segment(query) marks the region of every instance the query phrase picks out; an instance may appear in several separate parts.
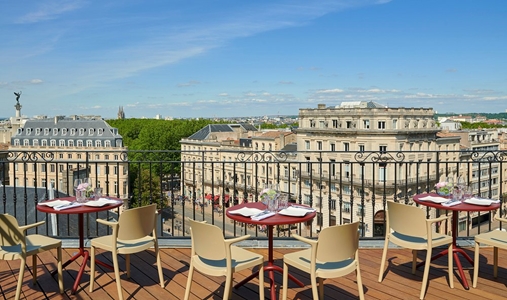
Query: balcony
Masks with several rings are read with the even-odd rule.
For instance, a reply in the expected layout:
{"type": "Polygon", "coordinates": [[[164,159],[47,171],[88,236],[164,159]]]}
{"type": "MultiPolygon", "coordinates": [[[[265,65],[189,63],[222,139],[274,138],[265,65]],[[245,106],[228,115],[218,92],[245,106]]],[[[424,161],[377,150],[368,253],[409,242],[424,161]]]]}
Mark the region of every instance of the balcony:
{"type": "MultiPolygon", "coordinates": [[[[142,252],[131,256],[132,265],[131,280],[125,278],[124,257],[119,257],[121,281],[126,299],[183,299],[188,272],[190,249],[186,247],[167,247],[160,250],[165,283],[164,290],[159,285],[154,256],[152,251],[142,252]]],[[[391,249],[388,253],[389,263],[382,283],[377,282],[382,249],[365,244],[360,250],[359,256],[365,299],[418,299],[422,277],[422,271],[418,270],[415,275],[411,275],[411,251],[404,249],[391,249]]],[[[38,281],[36,285],[32,284],[30,272],[25,271],[21,299],[117,299],[117,294],[113,271],[97,265],[95,292],[89,292],[89,267],[86,267],[81,283],[75,295],[71,295],[72,284],[80,266],[76,261],[65,268],[63,273],[65,292],[62,298],[58,292],[57,279],[49,274],[55,267],[54,252],[46,252],[38,258],[38,281]]],[[[425,299],[504,299],[507,290],[505,283],[507,276],[507,257],[500,252],[498,280],[493,278],[493,248],[481,249],[481,265],[477,288],[464,289],[455,276],[454,289],[448,287],[447,274],[447,258],[443,257],[433,263],[430,269],[429,282],[425,299]]],[[[221,299],[224,287],[224,277],[212,277],[195,272],[190,299],[221,299]]],[[[355,273],[351,273],[343,278],[325,280],[325,299],[357,299],[357,286],[355,280],[355,273]]],[[[20,261],[0,261],[2,286],[0,293],[5,300],[14,298],[20,261]]],[[[308,275],[289,268],[289,272],[304,283],[304,288],[289,282],[288,299],[312,299],[308,275]]],[[[254,280],[237,289],[233,288],[231,299],[258,299],[258,281],[254,280]]],[[[275,264],[281,266],[283,254],[295,251],[294,247],[286,248],[275,248],[275,264]]],[[[473,267],[464,262],[465,276],[469,283],[472,281],[473,267]]],[[[249,276],[249,270],[235,275],[234,284],[249,276]]],[[[63,248],[64,261],[74,254],[75,248],[63,248]]],[[[281,276],[275,276],[277,295],[281,298],[281,276]]],[[[110,254],[106,254],[98,256],[106,262],[112,263],[110,254]]],[[[266,255],[266,250],[262,248],[254,248],[250,250],[266,255]]],[[[269,278],[263,283],[268,300],[269,278]]],[[[473,248],[468,247],[467,251],[473,258],[473,248]]],[[[425,253],[420,253],[418,258],[423,259],[425,253]]]]}
{"type": "MultiPolygon", "coordinates": [[[[271,155],[269,160],[241,161],[240,151],[230,162],[184,162],[173,159],[174,152],[129,151],[120,155],[120,161],[95,161],[91,158],[85,162],[70,159],[52,160],[60,155],[54,152],[27,151],[22,153],[0,152],[0,212],[14,215],[22,225],[46,219],[46,225],[38,227],[34,233],[49,235],[66,240],[64,260],[76,251],[77,232],[75,216],[52,216],[36,212],[35,205],[40,201],[72,194],[69,184],[76,177],[92,177],[94,184],[104,188],[104,194],[124,199],[129,207],[158,202],[161,212],[158,227],[161,244],[166,245],[162,254],[167,286],[163,291],[156,283],[156,272],[151,272],[153,257],[149,254],[141,254],[131,260],[141,264],[132,281],[124,281],[124,290],[134,298],[181,298],[184,292],[190,241],[186,216],[220,226],[228,238],[250,233],[255,244],[246,245],[262,253],[267,242],[266,233],[254,226],[248,226],[229,220],[217,205],[227,208],[231,205],[231,198],[243,201],[259,201],[258,194],[267,182],[279,184],[281,191],[291,194],[292,201],[314,205],[320,216],[308,224],[297,224],[289,231],[275,230],[276,258],[280,266],[283,253],[294,250],[292,234],[296,233],[311,238],[317,237],[321,229],[327,226],[357,221],[361,221],[361,268],[367,298],[417,298],[421,274],[411,276],[409,268],[410,252],[395,249],[390,252],[393,267],[381,285],[377,280],[384,230],[384,212],[387,200],[412,204],[413,194],[432,191],[434,183],[444,178],[462,176],[477,185],[475,189],[481,196],[498,198],[507,193],[507,163],[503,158],[505,153],[477,152],[460,157],[461,161],[445,161],[442,153],[433,153],[439,160],[414,162],[405,158],[423,154],[410,152],[398,153],[362,153],[353,160],[346,160],[352,171],[364,167],[362,180],[353,180],[353,186],[339,172],[335,173],[336,184],[328,185],[330,164],[316,161],[311,164],[321,164],[322,171],[308,176],[306,162],[285,161],[282,156],[271,155]],[[251,178],[251,184],[229,182],[229,172],[217,167],[224,163],[236,164],[249,165],[234,175],[251,178]],[[471,166],[499,170],[490,177],[487,185],[479,185],[478,178],[473,178],[471,166]],[[194,170],[198,164],[205,166],[216,164],[214,175],[199,175],[194,172],[181,176],[184,170],[194,170]],[[285,166],[299,176],[287,178],[281,175],[285,166]],[[205,194],[219,195],[217,203],[206,199],[205,194]],[[260,175],[257,171],[262,167],[273,172],[260,175]],[[378,157],[386,171],[380,174],[378,157]],[[385,182],[379,183],[379,178],[385,178],[385,182]]],[[[505,294],[505,285],[501,284],[507,276],[507,258],[500,262],[500,281],[492,279],[492,267],[481,268],[479,288],[465,291],[457,281],[452,292],[448,287],[445,275],[445,257],[431,270],[430,285],[426,299],[437,299],[459,297],[466,299],[486,298],[493,299],[505,294]]],[[[475,234],[499,228],[489,213],[461,214],[459,238],[469,246],[475,234]]],[[[40,286],[34,288],[26,275],[27,283],[23,289],[26,299],[53,297],[57,290],[56,281],[47,275],[48,270],[54,269],[54,260],[41,258],[40,286]]],[[[86,272],[78,296],[83,299],[115,298],[116,292],[110,271],[102,270],[107,275],[99,276],[97,292],[88,293],[86,272]]],[[[195,290],[194,299],[218,297],[223,287],[223,280],[198,276],[199,288],[195,290]]],[[[12,298],[18,264],[1,261],[2,267],[2,292],[6,298],[12,298]]],[[[356,298],[357,293],[352,277],[329,282],[327,287],[339,298],[356,298]]],[[[88,239],[103,234],[95,219],[100,218],[117,218],[119,211],[109,211],[104,215],[88,214],[85,218],[85,232],[88,239]]],[[[233,298],[257,298],[257,289],[253,284],[235,290],[233,298]]],[[[67,294],[79,266],[77,262],[69,265],[64,273],[67,294]]],[[[291,286],[289,297],[312,298],[308,287],[302,288],[291,286]]],[[[481,251],[484,262],[492,262],[492,251],[481,251]]],[[[449,212],[425,208],[428,217],[449,212]]],[[[94,158],[88,151],[74,150],[74,154],[94,158]]],[[[448,224],[443,224],[438,230],[446,233],[450,230],[448,224]]],[[[344,162],[337,159],[333,163],[338,171],[344,162]]],[[[507,216],[507,210],[504,205],[496,214],[507,216]]],[[[471,267],[465,263],[467,277],[470,282],[471,267]]],[[[244,273],[236,276],[236,282],[248,275],[244,273]]],[[[309,279],[295,272],[307,284],[309,279]]],[[[334,152],[336,159],[341,153],[334,152]]]]}

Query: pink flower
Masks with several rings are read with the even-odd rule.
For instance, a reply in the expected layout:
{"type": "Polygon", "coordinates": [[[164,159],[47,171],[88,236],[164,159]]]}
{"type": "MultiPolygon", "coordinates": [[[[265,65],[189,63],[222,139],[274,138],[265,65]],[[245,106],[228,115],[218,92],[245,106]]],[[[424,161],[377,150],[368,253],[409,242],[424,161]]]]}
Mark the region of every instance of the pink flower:
{"type": "Polygon", "coordinates": [[[84,191],[88,189],[89,184],[87,183],[81,183],[81,185],[80,183],[76,189],[80,191],[84,191]]]}
{"type": "Polygon", "coordinates": [[[446,182],[440,182],[436,184],[435,187],[437,188],[441,188],[447,186],[448,183],[446,182]]]}

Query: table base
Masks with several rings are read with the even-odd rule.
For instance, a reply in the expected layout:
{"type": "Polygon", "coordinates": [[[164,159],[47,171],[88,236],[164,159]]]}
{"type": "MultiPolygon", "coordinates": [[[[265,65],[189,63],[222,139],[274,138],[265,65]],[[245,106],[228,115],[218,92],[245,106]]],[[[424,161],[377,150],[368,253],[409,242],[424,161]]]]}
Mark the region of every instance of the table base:
{"type": "MultiPolygon", "coordinates": [[[[283,268],[280,267],[270,262],[268,262],[266,266],[264,266],[263,270],[267,272],[268,272],[268,276],[270,280],[271,299],[276,299],[276,292],[274,274],[275,271],[281,273],[279,274],[283,274],[283,268]]],[[[235,288],[238,288],[251,280],[256,277],[258,277],[259,271],[255,271],[249,276],[240,282],[235,285],[235,288]]],[[[304,287],[304,284],[292,275],[288,273],[288,278],[300,286],[300,287],[304,287]]]]}
{"type": "MultiPolygon", "coordinates": [[[[83,260],[78,272],[73,286],[71,292],[71,294],[75,294],[79,284],[86,265],[90,258],[89,251],[83,249],[79,249],[79,251],[75,254],[68,260],[62,265],[62,269],[69,265],[69,264],[73,262],[80,257],[83,257],[83,260]]],[[[114,267],[106,263],[96,259],[95,262],[100,265],[107,268],[112,269],[114,267]]],[[[54,271],[50,274],[53,276],[55,275],[57,271],[54,271]]]]}
{"type": "MultiPolygon", "coordinates": [[[[467,290],[469,290],[469,286],[464,274],[463,268],[459,258],[458,254],[460,254],[473,265],[473,261],[471,258],[464,250],[457,246],[453,246],[452,250],[453,254],[454,261],[458,270],[462,285],[467,290]]],[[[441,257],[449,255],[448,254],[448,249],[445,249],[431,258],[431,262],[432,261],[441,257]]],[[[418,263],[417,268],[423,265],[424,265],[425,261],[418,263]]]]}

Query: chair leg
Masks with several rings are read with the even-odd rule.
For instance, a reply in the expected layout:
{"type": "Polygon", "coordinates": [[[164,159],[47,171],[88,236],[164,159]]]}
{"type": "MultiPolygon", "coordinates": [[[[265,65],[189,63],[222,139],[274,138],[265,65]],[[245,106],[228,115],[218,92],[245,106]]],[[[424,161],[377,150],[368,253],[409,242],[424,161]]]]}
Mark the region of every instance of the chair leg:
{"type": "Polygon", "coordinates": [[[58,258],[57,265],[58,278],[59,290],[60,294],[63,294],[64,292],[62,268],[62,247],[60,246],[61,247],[57,247],[57,260],[58,258]]]}
{"type": "Polygon", "coordinates": [[[113,263],[114,270],[115,274],[116,284],[118,292],[118,298],[119,300],[123,300],[123,294],[121,284],[120,274],[119,271],[118,254],[116,253],[112,253],[113,263]]]}
{"type": "Polygon", "coordinates": [[[264,272],[263,267],[264,263],[263,260],[259,266],[259,298],[260,300],[264,300],[265,296],[264,293],[264,272]]]}
{"type": "Polygon", "coordinates": [[[130,278],[130,254],[125,254],[126,270],[127,279],[128,278],[130,278]]]}
{"type": "Polygon", "coordinates": [[[317,280],[316,276],[314,272],[313,271],[310,275],[310,278],[312,290],[312,295],[313,299],[319,299],[318,293],[317,280]]]}
{"type": "Polygon", "coordinates": [[[231,294],[232,282],[233,278],[232,277],[232,273],[229,271],[226,276],[226,280],[224,290],[223,300],[227,300],[229,299],[231,294]]]}
{"type": "Polygon", "coordinates": [[[191,261],[190,265],[189,270],[186,287],[185,290],[184,300],[188,300],[189,298],[190,291],[192,283],[193,272],[194,272],[193,262],[191,261]]]}
{"type": "Polygon", "coordinates": [[[412,274],[415,274],[416,273],[417,265],[417,250],[412,250],[412,257],[413,255],[412,262],[412,274]]]}
{"type": "Polygon", "coordinates": [[[156,260],[157,265],[159,278],[160,282],[160,285],[163,289],[164,287],[164,281],[162,268],[161,263],[160,253],[159,250],[158,243],[155,243],[155,248],[156,256],[157,262],[156,260]]]}
{"type": "Polygon", "coordinates": [[[23,278],[26,261],[26,258],[22,258],[20,264],[20,268],[18,276],[18,281],[16,291],[15,300],[19,300],[20,299],[21,287],[23,283],[23,278]]]}
{"type": "Polygon", "coordinates": [[[282,300],[286,300],[287,299],[288,281],[288,266],[284,261],[283,266],[283,272],[282,289],[282,300]]]}
{"type": "Polygon", "coordinates": [[[319,278],[318,281],[319,298],[320,299],[324,299],[324,280],[323,278],[319,278]]]}
{"type": "Polygon", "coordinates": [[[428,249],[427,251],[424,269],[423,275],[422,288],[421,286],[420,298],[421,300],[424,299],[425,292],[426,290],[429,272],[429,270],[431,262],[431,253],[432,253],[431,249],[428,249]]]}
{"type": "Polygon", "coordinates": [[[474,266],[473,281],[473,285],[472,283],[473,288],[476,288],[478,279],[479,265],[479,249],[480,247],[479,242],[475,241],[474,258],[474,266]]]}
{"type": "Polygon", "coordinates": [[[33,255],[32,256],[32,271],[33,275],[32,278],[32,282],[35,286],[37,279],[37,255],[35,254],[33,255]]]}
{"type": "Polygon", "coordinates": [[[90,251],[90,281],[89,292],[93,292],[94,287],[95,273],[95,252],[96,250],[94,246],[92,244],[90,251]]]}
{"type": "MultiPolygon", "coordinates": [[[[357,262],[356,269],[356,279],[358,287],[359,298],[360,300],[364,300],[364,292],[362,283],[362,279],[360,271],[359,262],[358,260],[357,262]]],[[[357,256],[356,259],[357,260],[357,256]]]]}
{"type": "Polygon", "coordinates": [[[386,236],[385,240],[384,247],[382,255],[381,264],[378,278],[378,282],[382,282],[385,265],[386,258],[387,256],[387,252],[389,240],[387,239],[390,239],[386,236]]]}

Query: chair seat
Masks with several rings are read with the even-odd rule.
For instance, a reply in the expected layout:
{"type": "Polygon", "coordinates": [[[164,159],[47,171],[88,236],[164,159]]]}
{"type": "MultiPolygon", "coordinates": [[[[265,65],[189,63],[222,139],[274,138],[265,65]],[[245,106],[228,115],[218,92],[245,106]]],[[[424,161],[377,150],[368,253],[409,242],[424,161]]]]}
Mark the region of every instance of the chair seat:
{"type": "MultiPolygon", "coordinates": [[[[153,247],[155,243],[153,238],[151,236],[147,236],[139,239],[125,241],[118,239],[117,242],[117,252],[121,254],[125,254],[136,253],[143,250],[153,247]]],[[[104,236],[95,238],[91,241],[91,245],[95,247],[101,248],[108,251],[112,251],[113,247],[113,238],[110,234],[109,236],[104,236]]]]}
{"type": "MultiPolygon", "coordinates": [[[[404,235],[397,232],[392,232],[390,238],[389,236],[389,241],[402,247],[418,250],[423,250],[427,249],[428,245],[428,239],[415,236],[404,235]]],[[[442,234],[438,233],[432,233],[432,247],[438,247],[443,245],[447,245],[452,242],[452,236],[442,234]]]]}
{"type": "MultiPolygon", "coordinates": [[[[259,265],[264,259],[263,255],[257,254],[239,247],[235,246],[231,246],[231,256],[232,258],[231,263],[232,273],[253,267],[259,265]]],[[[219,275],[226,276],[226,259],[214,260],[206,259],[197,255],[192,258],[197,269],[204,273],[215,276],[219,275]]]]}
{"type": "Polygon", "coordinates": [[[499,230],[494,230],[489,232],[480,234],[475,236],[475,241],[481,243],[483,243],[496,247],[507,249],[507,232],[499,230]]]}
{"type": "MultiPolygon", "coordinates": [[[[26,236],[26,256],[28,256],[42,252],[59,247],[61,247],[61,240],[56,239],[49,237],[37,234],[35,234],[26,236]]],[[[4,259],[9,259],[11,260],[18,259],[22,253],[21,244],[10,246],[0,246],[0,256],[4,259]]]]}
{"type": "MultiPolygon", "coordinates": [[[[352,258],[347,260],[332,262],[324,262],[316,261],[316,267],[315,272],[317,277],[326,278],[334,278],[346,275],[356,270],[356,261],[352,258]]],[[[310,274],[311,266],[311,262],[309,258],[311,257],[311,249],[306,249],[301,251],[290,253],[284,255],[284,262],[290,265],[306,272],[310,274]]]]}

